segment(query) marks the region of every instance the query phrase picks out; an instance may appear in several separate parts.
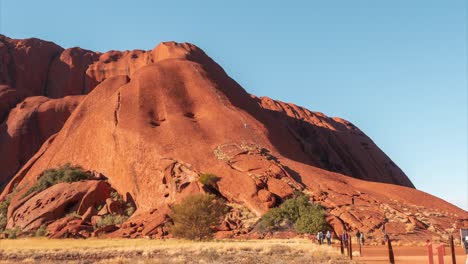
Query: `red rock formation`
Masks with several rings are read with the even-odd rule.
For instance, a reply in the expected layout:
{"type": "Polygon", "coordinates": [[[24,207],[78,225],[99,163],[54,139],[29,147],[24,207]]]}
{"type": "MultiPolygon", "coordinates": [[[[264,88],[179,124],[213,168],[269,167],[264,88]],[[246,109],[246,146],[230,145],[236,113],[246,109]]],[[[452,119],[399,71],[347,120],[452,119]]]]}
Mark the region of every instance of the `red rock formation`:
{"type": "Polygon", "coordinates": [[[12,228],[17,227],[24,231],[32,230],[36,229],[42,225],[50,223],[62,217],[66,214],[74,212],[78,214],[84,214],[89,207],[94,207],[105,203],[106,198],[110,196],[110,185],[103,181],[91,180],[71,183],[59,183],[39,193],[34,193],[28,196],[19,199],[11,206],[9,216],[7,227],[12,228]]]}
{"type": "Polygon", "coordinates": [[[59,99],[51,99],[40,96],[28,97],[13,109],[4,123],[0,125],[0,166],[1,170],[0,179],[0,186],[6,184],[13,176],[39,149],[44,142],[52,135],[59,131],[71,113],[83,98],[82,96],[71,96],[59,99]]]}
{"type": "MultiPolygon", "coordinates": [[[[168,42],[159,45],[152,51],[132,51],[97,54],[76,49],[52,63],[58,73],[69,76],[62,81],[54,81],[55,70],[48,72],[47,94],[59,97],[81,89],[79,93],[89,93],[71,115],[58,133],[45,142],[39,151],[20,169],[1,195],[1,200],[18,185],[10,206],[8,227],[31,225],[14,219],[26,202],[19,198],[45,169],[70,162],[101,173],[107,177],[110,184],[129,201],[135,201],[137,212],[125,224],[108,228],[121,228],[111,235],[129,237],[159,237],[167,235],[164,224],[168,220],[169,206],[190,194],[205,191],[198,180],[200,174],[206,172],[215,174],[221,178],[218,184],[220,195],[236,206],[226,219],[221,229],[234,235],[243,233],[262,213],[298,191],[309,194],[312,199],[323,204],[329,213],[329,221],[336,231],[358,229],[378,236],[383,225],[394,235],[431,235],[435,233],[446,234],[467,223],[467,212],[428,194],[415,190],[410,180],[365,134],[349,122],[338,118],[330,118],[297,106],[250,95],[224,72],[221,67],[194,45],[168,42]],[[69,79],[81,80],[81,86],[69,79]]],[[[67,223],[54,229],[58,237],[80,234],[86,238],[90,224],[61,220],[67,223]]],[[[86,216],[86,221],[95,222],[97,218],[113,209],[106,206],[106,212],[86,216]]],[[[105,228],[94,232],[98,235],[109,230],[105,228]]],[[[50,196],[47,190],[36,195],[50,196]]],[[[35,91],[31,85],[21,90],[35,91]]],[[[4,82],[11,87],[17,87],[11,82],[4,82]]],[[[3,79],[15,79],[8,74],[3,79]]]]}
{"type": "Polygon", "coordinates": [[[86,94],[94,88],[96,82],[93,77],[86,74],[88,67],[98,59],[99,55],[93,52],[79,48],[71,48],[65,50],[51,62],[50,68],[48,72],[46,88],[43,95],[53,98],[58,98],[70,95],[75,95],[86,94]]]}
{"type": "MultiPolygon", "coordinates": [[[[325,169],[329,171],[337,172],[357,178],[371,181],[380,182],[391,183],[415,188],[408,178],[395,163],[378,148],[377,145],[358,128],[348,121],[338,118],[331,118],[319,112],[312,112],[302,107],[273,100],[266,97],[262,97],[257,100],[262,108],[274,111],[271,113],[277,117],[276,123],[283,124],[300,144],[302,151],[306,154],[307,158],[303,158],[306,163],[325,169]]],[[[298,156],[291,152],[291,157],[298,156]]]]}

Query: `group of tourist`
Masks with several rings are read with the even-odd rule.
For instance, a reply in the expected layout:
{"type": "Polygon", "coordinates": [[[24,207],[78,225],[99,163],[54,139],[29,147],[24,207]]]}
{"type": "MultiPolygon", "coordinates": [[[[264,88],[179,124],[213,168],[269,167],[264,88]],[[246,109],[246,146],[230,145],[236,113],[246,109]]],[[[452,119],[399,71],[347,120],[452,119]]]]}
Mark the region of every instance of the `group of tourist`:
{"type": "MultiPolygon", "coordinates": [[[[357,230],[355,235],[356,237],[356,242],[360,244],[360,245],[364,245],[364,242],[365,238],[364,233],[358,230],[357,230]]],[[[349,234],[345,231],[344,231],[341,236],[341,240],[346,247],[348,244],[349,234]]]]}
{"type": "MultiPolygon", "coordinates": [[[[327,230],[326,233],[319,231],[316,236],[317,241],[320,245],[324,244],[325,239],[327,244],[327,245],[331,245],[332,239],[332,232],[329,230],[327,230]]],[[[364,242],[365,238],[364,233],[358,230],[356,232],[356,240],[358,244],[364,245],[364,242]]],[[[341,234],[340,238],[344,245],[347,246],[348,244],[349,235],[346,231],[341,234]]]]}
{"type": "Polygon", "coordinates": [[[327,243],[327,245],[331,245],[332,234],[331,234],[330,230],[327,230],[326,234],[325,234],[321,231],[320,230],[317,234],[317,240],[320,245],[322,245],[324,243],[324,239],[326,239],[327,243]]]}

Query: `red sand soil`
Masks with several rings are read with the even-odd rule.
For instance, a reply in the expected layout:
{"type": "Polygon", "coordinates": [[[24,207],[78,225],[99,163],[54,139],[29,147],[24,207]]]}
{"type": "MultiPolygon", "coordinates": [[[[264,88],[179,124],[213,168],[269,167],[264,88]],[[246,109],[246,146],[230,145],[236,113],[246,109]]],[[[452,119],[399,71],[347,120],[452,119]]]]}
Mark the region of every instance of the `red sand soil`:
{"type": "MultiPolygon", "coordinates": [[[[427,247],[423,246],[398,246],[394,248],[395,262],[405,264],[416,264],[421,263],[428,264],[428,252],[427,247]]],[[[388,263],[388,251],[386,246],[364,246],[362,249],[362,257],[355,257],[352,259],[366,263],[388,263]]],[[[456,259],[457,263],[464,264],[466,260],[466,255],[464,250],[461,246],[457,246],[455,251],[456,255],[456,259]]],[[[444,263],[452,263],[451,253],[449,247],[445,247],[444,263]]],[[[438,257],[434,250],[434,263],[438,263],[438,257]]]]}
{"type": "MultiPolygon", "coordinates": [[[[110,51],[102,54],[77,48],[64,49],[52,43],[36,39],[15,40],[0,35],[0,106],[0,157],[8,157],[8,165],[0,166],[0,183],[9,182],[0,196],[0,200],[11,194],[12,202],[8,209],[8,228],[31,230],[40,225],[53,225],[55,231],[66,236],[89,236],[93,209],[78,224],[64,217],[64,211],[77,211],[85,196],[71,202],[60,200],[65,208],[48,204],[57,200],[60,193],[50,188],[40,193],[21,197],[46,169],[67,163],[78,164],[97,175],[107,178],[109,184],[123,196],[125,201],[135,203],[137,211],[125,224],[111,229],[113,236],[130,237],[160,237],[168,234],[165,225],[170,206],[189,195],[206,191],[198,180],[202,173],[214,173],[222,179],[218,182],[219,194],[235,205],[222,226],[223,236],[230,237],[245,234],[251,229],[247,224],[298,190],[325,206],[329,214],[328,221],[338,235],[343,230],[361,230],[371,239],[380,239],[383,225],[394,240],[423,241],[434,236],[445,238],[463,226],[468,226],[468,212],[429,194],[416,190],[408,178],[389,157],[385,155],[371,139],[349,121],[330,117],[295,105],[249,94],[225,73],[223,69],[199,48],[189,43],[163,42],[151,51],[110,51]],[[44,207],[30,205],[35,195],[40,195],[44,207]],[[63,232],[57,226],[75,231],[63,232]],[[80,95],[72,98],[65,95],[80,95]]],[[[106,196],[86,201],[90,208],[101,206],[106,196]]]]}

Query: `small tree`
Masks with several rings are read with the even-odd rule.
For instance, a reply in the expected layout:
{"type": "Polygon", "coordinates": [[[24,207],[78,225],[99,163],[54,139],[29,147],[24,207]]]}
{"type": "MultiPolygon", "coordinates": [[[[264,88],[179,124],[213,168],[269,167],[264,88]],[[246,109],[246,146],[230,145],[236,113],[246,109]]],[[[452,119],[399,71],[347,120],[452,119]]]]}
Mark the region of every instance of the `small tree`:
{"type": "Polygon", "coordinates": [[[177,237],[179,237],[194,240],[199,240],[211,238],[214,232],[213,228],[221,223],[223,217],[227,212],[227,207],[223,201],[215,197],[217,196],[210,194],[197,194],[187,197],[178,204],[173,206],[173,213],[171,216],[175,224],[170,228],[171,233],[177,237]]]}
{"type": "Polygon", "coordinates": [[[263,215],[256,227],[261,232],[282,228],[285,226],[288,228],[293,227],[298,233],[313,233],[325,230],[327,226],[325,218],[325,211],[321,205],[317,204],[313,204],[309,202],[309,198],[303,194],[299,194],[292,198],[287,200],[278,207],[270,209],[265,215],[263,215]]]}
{"type": "Polygon", "coordinates": [[[294,225],[295,230],[300,233],[314,233],[325,230],[327,227],[327,223],[325,219],[325,210],[319,205],[313,204],[310,206],[301,209],[300,217],[296,221],[294,225]]]}
{"type": "Polygon", "coordinates": [[[200,177],[199,181],[204,185],[210,188],[217,190],[218,188],[217,183],[220,179],[219,177],[213,174],[207,173],[203,173],[205,174],[201,174],[200,177]]]}
{"type": "Polygon", "coordinates": [[[55,168],[49,169],[42,172],[40,177],[31,188],[30,188],[22,195],[22,199],[32,193],[40,192],[56,184],[64,182],[68,182],[69,183],[84,180],[90,179],[91,175],[83,170],[80,166],[73,166],[68,163],[55,168]]]}

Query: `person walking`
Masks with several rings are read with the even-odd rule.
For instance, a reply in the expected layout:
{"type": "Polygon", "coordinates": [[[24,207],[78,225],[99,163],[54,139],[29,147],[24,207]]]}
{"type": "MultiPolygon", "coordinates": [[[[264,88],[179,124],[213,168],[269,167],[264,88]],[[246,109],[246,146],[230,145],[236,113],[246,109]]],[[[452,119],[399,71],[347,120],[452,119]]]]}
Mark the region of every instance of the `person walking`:
{"type": "Polygon", "coordinates": [[[341,237],[342,241],[344,246],[347,247],[348,245],[348,235],[346,231],[344,231],[341,237]]]}
{"type": "Polygon", "coordinates": [[[359,242],[361,245],[362,247],[364,244],[364,234],[365,233],[361,232],[360,231],[359,242]]]}
{"type": "Polygon", "coordinates": [[[325,236],[327,241],[327,245],[331,245],[331,234],[330,230],[327,230],[327,232],[325,236]]]}
{"type": "Polygon", "coordinates": [[[323,243],[324,236],[322,231],[319,231],[317,235],[317,239],[318,239],[320,245],[324,244],[323,243]]]}
{"type": "Polygon", "coordinates": [[[356,234],[356,243],[360,243],[360,234],[361,234],[359,230],[357,230],[355,236],[356,234]]]}
{"type": "Polygon", "coordinates": [[[463,239],[463,243],[465,250],[465,252],[467,256],[465,264],[468,264],[468,236],[467,236],[463,239]]]}

